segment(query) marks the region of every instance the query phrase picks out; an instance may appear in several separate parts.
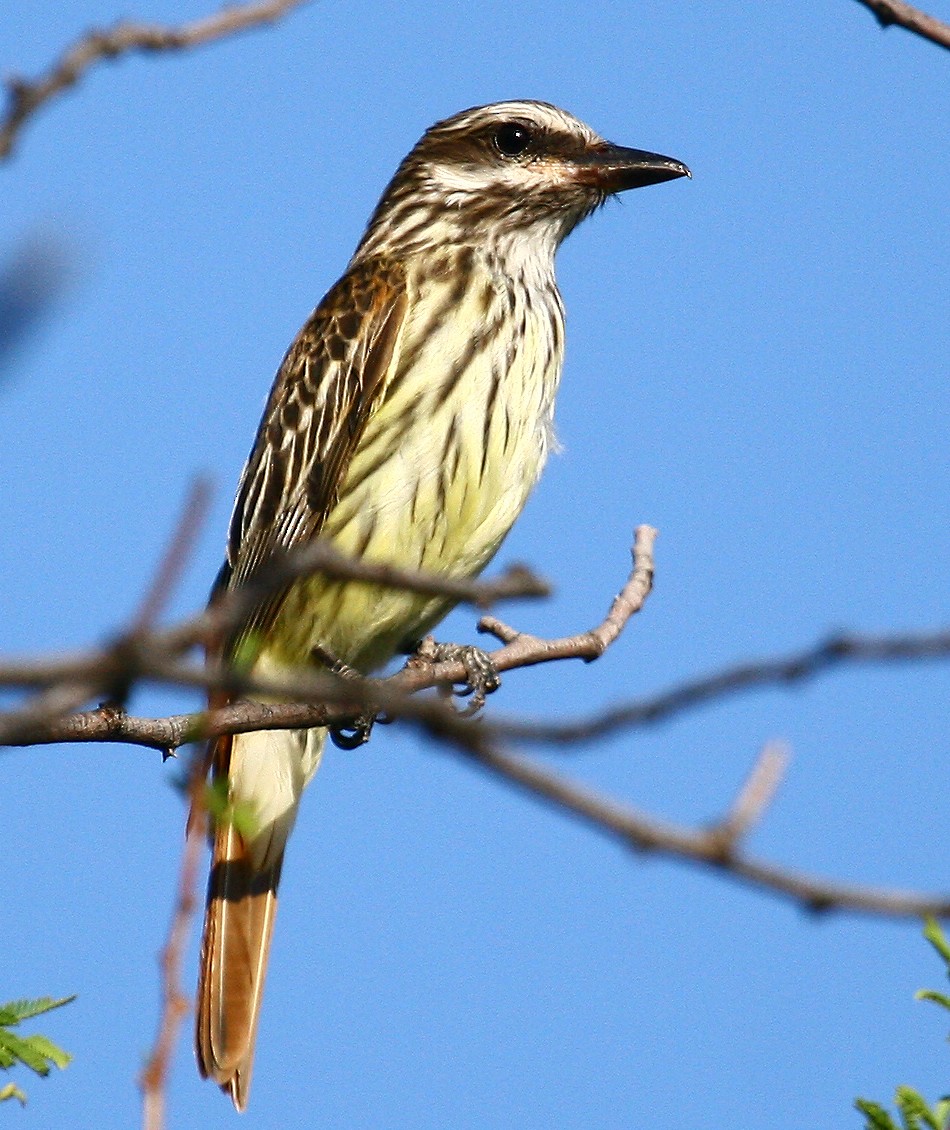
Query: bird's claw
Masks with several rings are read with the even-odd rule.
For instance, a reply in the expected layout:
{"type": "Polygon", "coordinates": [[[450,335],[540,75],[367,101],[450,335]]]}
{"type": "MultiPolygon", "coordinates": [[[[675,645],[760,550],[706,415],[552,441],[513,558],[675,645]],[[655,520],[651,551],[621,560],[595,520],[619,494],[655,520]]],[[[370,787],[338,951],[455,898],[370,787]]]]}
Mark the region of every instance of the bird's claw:
{"type": "MultiPolygon", "coordinates": [[[[354,750],[367,743],[377,721],[389,721],[384,718],[378,718],[374,713],[366,712],[343,724],[328,728],[328,735],[333,744],[344,750],[354,750]]],[[[313,657],[342,679],[358,679],[362,677],[360,672],[339,660],[324,648],[318,646],[313,649],[313,657]]]]}
{"type": "Polygon", "coordinates": [[[334,745],[343,750],[354,750],[365,744],[369,739],[374,726],[377,720],[375,715],[364,714],[350,722],[327,729],[329,736],[334,745]]]}
{"type": "Polygon", "coordinates": [[[466,717],[473,716],[484,706],[487,696],[497,690],[501,683],[497,668],[491,657],[485,650],[473,645],[463,645],[437,642],[431,637],[426,637],[420,644],[409,661],[409,665],[424,663],[428,665],[445,662],[460,662],[464,667],[466,675],[465,683],[448,692],[449,696],[453,693],[461,697],[472,696],[464,708],[459,710],[459,714],[466,717]]]}

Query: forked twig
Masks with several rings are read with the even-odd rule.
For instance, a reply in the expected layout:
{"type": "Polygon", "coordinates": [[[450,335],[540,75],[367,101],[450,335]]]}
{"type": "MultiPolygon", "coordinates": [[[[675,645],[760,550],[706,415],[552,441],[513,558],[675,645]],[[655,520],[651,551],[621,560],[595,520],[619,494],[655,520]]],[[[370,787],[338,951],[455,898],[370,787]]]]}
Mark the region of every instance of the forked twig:
{"type": "MultiPolygon", "coordinates": [[[[579,818],[602,833],[608,833],[639,853],[652,853],[699,864],[751,886],[782,896],[813,912],[846,911],[889,917],[950,917],[950,896],[842,883],[764,862],[740,851],[736,836],[723,838],[722,829],[728,826],[736,804],[724,819],[700,830],[659,820],[554,773],[531,760],[504,752],[484,742],[476,746],[454,743],[459,753],[501,778],[579,818]]],[[[775,775],[775,766],[762,771],[767,775],[775,775]]]]}
{"type": "Polygon", "coordinates": [[[216,14],[179,27],[166,27],[128,22],[122,22],[107,30],[93,30],[81,38],[58,59],[42,77],[32,80],[15,77],[7,80],[8,104],[0,124],[0,160],[7,158],[11,153],[18,134],[26,122],[40,107],[77,82],[97,63],[136,51],[149,52],[168,52],[193,48],[277,20],[308,0],[256,0],[252,2],[228,7],[216,14]]]}

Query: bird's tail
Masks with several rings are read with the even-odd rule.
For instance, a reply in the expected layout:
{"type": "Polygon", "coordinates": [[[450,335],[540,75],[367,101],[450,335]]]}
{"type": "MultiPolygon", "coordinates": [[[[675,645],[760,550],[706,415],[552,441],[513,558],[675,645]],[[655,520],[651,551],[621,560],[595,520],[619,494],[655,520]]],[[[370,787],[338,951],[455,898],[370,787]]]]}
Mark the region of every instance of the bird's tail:
{"type": "Polygon", "coordinates": [[[238,806],[247,805],[254,830],[246,837],[232,819],[216,821],[212,841],[212,858],[203,931],[197,999],[196,1046],[199,1071],[219,1084],[240,1111],[245,1108],[250,1086],[256,1033],[263,993],[285,844],[292,828],[302,790],[315,771],[323,742],[323,731],[298,732],[278,731],[219,737],[213,744],[212,755],[215,779],[227,776],[230,800],[238,806]]]}
{"type": "Polygon", "coordinates": [[[231,1097],[238,1111],[245,1108],[250,1085],[255,1041],[277,902],[277,889],[284,852],[262,870],[255,867],[234,822],[219,822],[213,836],[212,860],[203,932],[197,1000],[197,1047],[199,1072],[219,1084],[231,1097]]]}

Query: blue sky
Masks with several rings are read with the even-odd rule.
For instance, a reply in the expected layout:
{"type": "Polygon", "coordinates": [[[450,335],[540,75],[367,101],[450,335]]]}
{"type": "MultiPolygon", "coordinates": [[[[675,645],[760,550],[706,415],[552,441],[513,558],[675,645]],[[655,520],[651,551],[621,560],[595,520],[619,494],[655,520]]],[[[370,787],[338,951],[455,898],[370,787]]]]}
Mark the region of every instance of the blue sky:
{"type": "MultiPolygon", "coordinates": [[[[135,610],[196,471],[215,481],[214,509],[170,613],[198,608],[219,565],[232,493],[276,366],[298,326],[342,270],[385,181],[427,125],[463,107],[507,97],[542,97],[575,112],[612,140],[684,159],[695,178],[629,194],[582,226],[558,257],[570,339],[557,423],[563,446],[498,560],[528,560],[558,587],[552,602],[506,608],[505,617],[544,635],[574,631],[598,620],[626,572],[631,527],[645,520],[660,528],[657,587],[646,610],[603,661],[512,673],[490,705],[493,713],[571,718],[737,660],[804,646],[831,630],[928,629],[946,621],[950,321],[947,317],[949,58],[896,28],[884,34],[858,3],[606,5],[384,2],[362,7],[323,0],[272,29],[182,57],[134,58],[100,69],[35,119],[0,175],[0,258],[33,236],[61,239],[73,261],[71,284],[2,387],[5,484],[0,496],[1,649],[21,654],[101,640],[135,610]]],[[[941,978],[915,926],[841,917],[816,921],[775,900],[675,864],[639,859],[392,727],[359,753],[332,752],[309,793],[287,860],[250,1108],[241,1124],[407,1129],[856,1126],[855,1095],[887,1099],[898,1082],[936,1097],[947,1089],[946,1021],[911,993],[941,978]]],[[[78,1002],[37,1026],[77,1054],[67,1072],[33,1082],[23,1125],[127,1127],[139,1119],[135,1080],[157,1023],[157,955],[169,916],[184,817],[171,766],[136,748],[72,747],[3,754],[5,997],[78,992],[78,1002]]],[[[784,737],[795,753],[788,779],[750,846],[772,860],[855,881],[945,889],[948,667],[843,670],[807,687],[748,696],[551,760],[575,777],[666,818],[702,824],[723,811],[765,739],[784,737]]],[[[0,8],[2,70],[35,74],[81,31],[122,15],[172,23],[208,12],[198,0],[118,9],[105,0],[10,1],[0,8]]],[[[175,1062],[168,1125],[235,1126],[229,1102],[196,1075],[187,1039],[175,1062]]],[[[161,713],[197,705],[189,696],[142,691],[134,710],[161,713]]],[[[473,615],[455,613],[442,636],[471,639],[473,615]]]]}

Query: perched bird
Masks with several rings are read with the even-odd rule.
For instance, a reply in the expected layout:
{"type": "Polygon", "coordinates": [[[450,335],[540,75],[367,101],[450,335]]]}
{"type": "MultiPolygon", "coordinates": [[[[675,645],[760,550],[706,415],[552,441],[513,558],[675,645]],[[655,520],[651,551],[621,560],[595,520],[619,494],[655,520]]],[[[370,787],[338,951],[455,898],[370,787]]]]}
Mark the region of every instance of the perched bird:
{"type": "MultiPolygon", "coordinates": [[[[217,592],[242,585],[272,558],[319,536],[349,556],[454,576],[476,576],[492,558],[528,499],[548,456],[564,343],[564,311],[554,275],[554,253],[567,235],[613,193],[690,175],[684,163],[664,156],[610,144],[575,117],[545,102],[513,101],[469,109],[432,126],[404,160],[386,189],[345,273],[306,322],[281,364],[239,486],[217,592]]],[[[254,812],[254,835],[243,836],[230,821],[215,828],[197,1003],[198,1069],[228,1092],[238,1110],[245,1108],[283,856],[303,790],[318,768],[326,732],[255,732],[216,739],[211,752],[213,776],[226,779],[229,798],[254,812]]],[[[333,659],[367,673],[417,641],[447,613],[451,600],[316,576],[295,581],[222,647],[261,674],[333,659]]]]}

